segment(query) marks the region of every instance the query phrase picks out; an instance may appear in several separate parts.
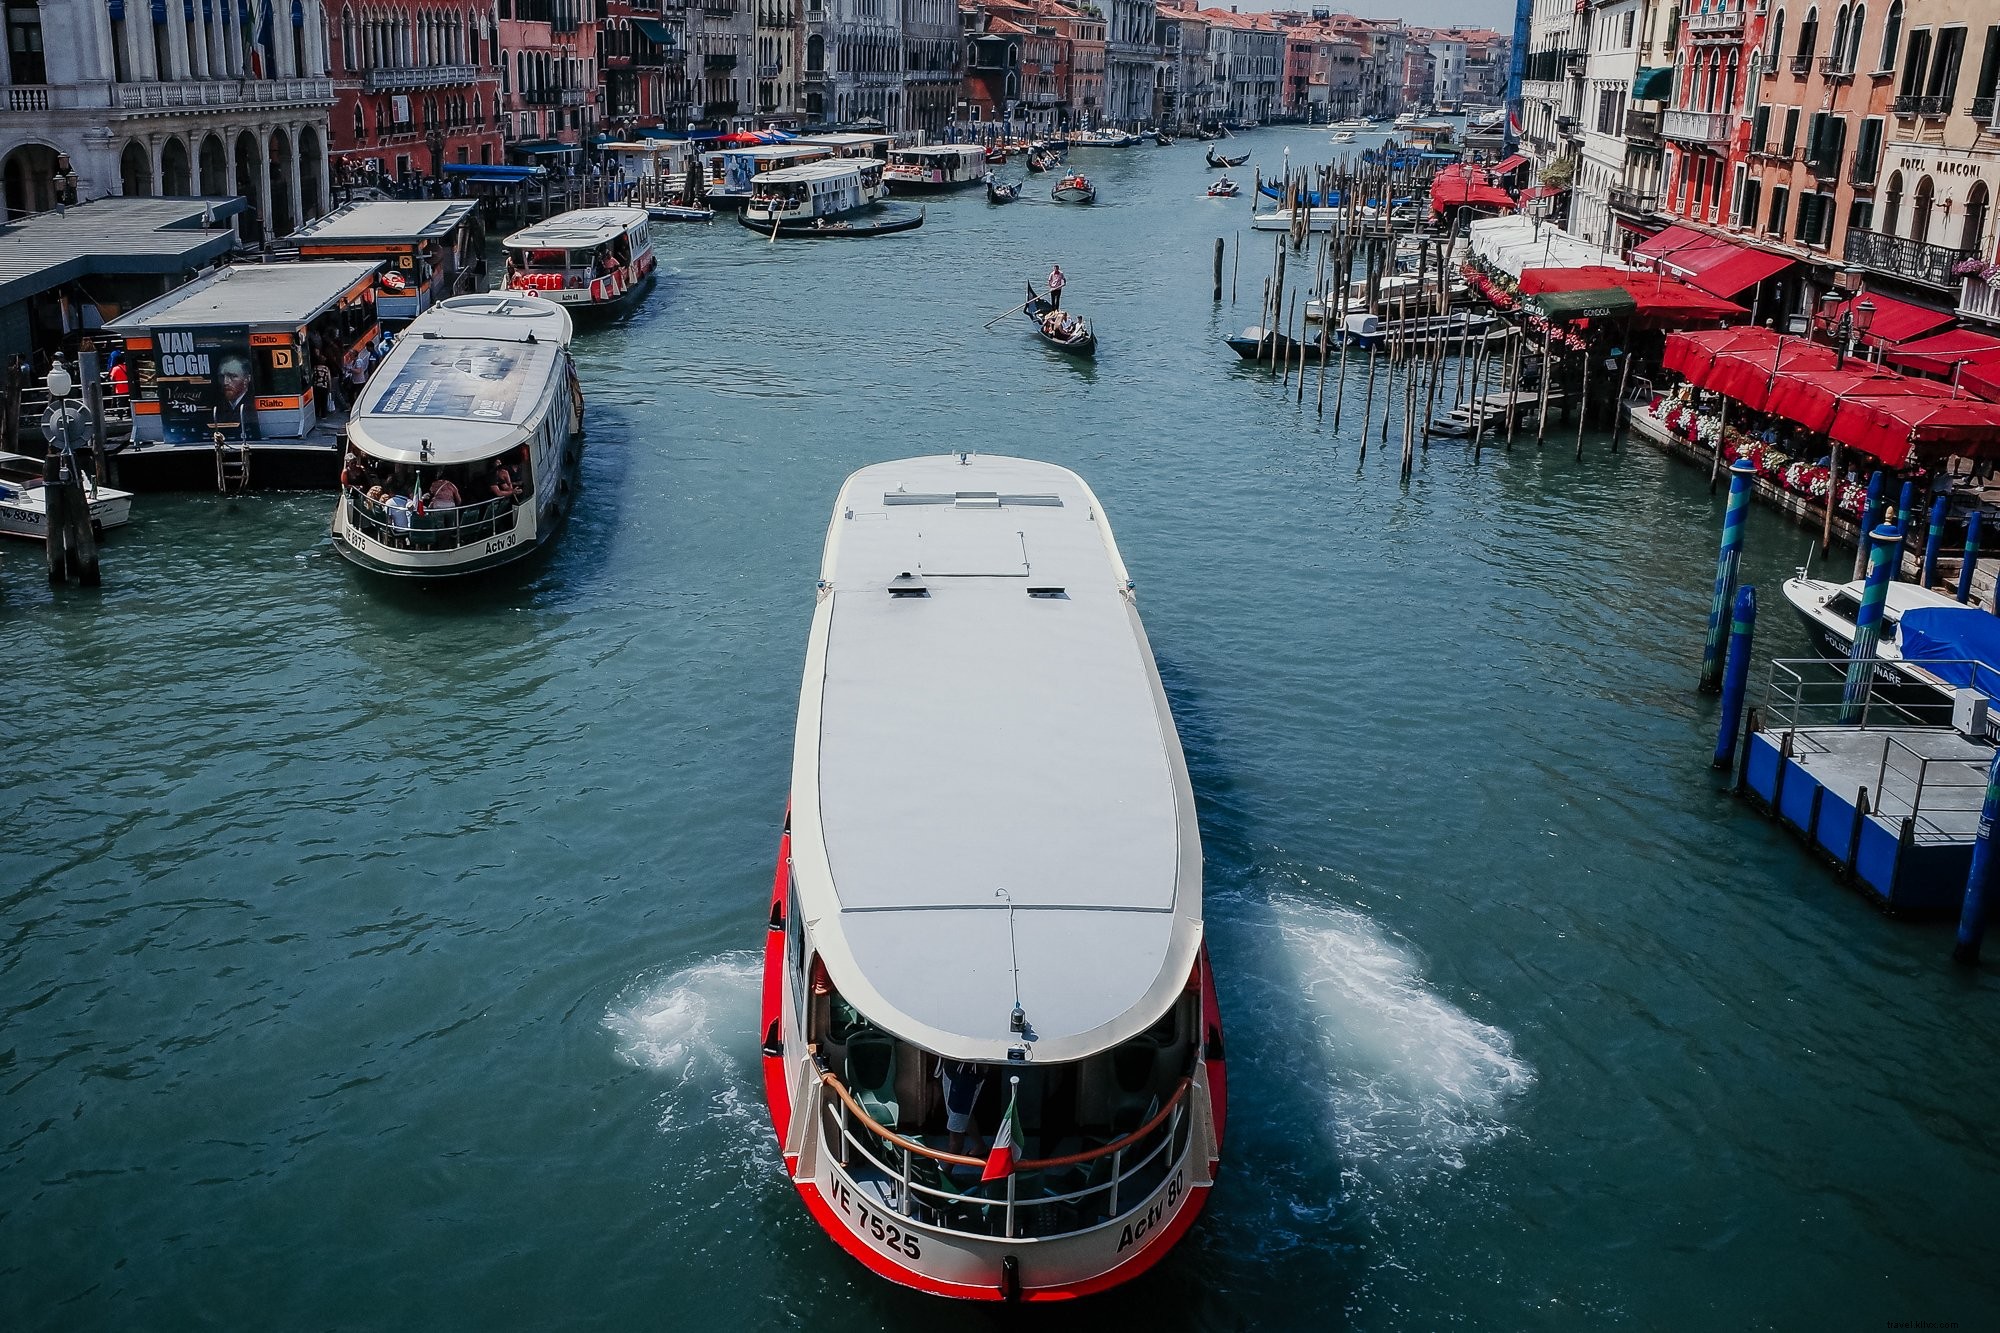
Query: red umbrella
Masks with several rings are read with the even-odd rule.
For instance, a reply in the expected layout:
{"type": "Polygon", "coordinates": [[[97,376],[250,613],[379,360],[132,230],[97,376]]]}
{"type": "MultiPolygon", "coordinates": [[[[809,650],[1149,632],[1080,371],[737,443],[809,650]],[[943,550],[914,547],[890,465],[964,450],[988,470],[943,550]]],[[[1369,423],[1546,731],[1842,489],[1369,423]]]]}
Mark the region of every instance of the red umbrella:
{"type": "Polygon", "coordinates": [[[1835,440],[1873,455],[1894,467],[1907,467],[1920,451],[1971,456],[1989,453],[2000,447],[2000,404],[1912,395],[1895,397],[1853,397],[1840,400],[1828,433],[1835,440]]]}
{"type": "Polygon", "coordinates": [[[1787,370],[1832,370],[1838,358],[1833,350],[1801,338],[1785,337],[1766,347],[1726,349],[1717,353],[1703,385],[1760,410],[1766,410],[1765,402],[1774,374],[1787,370]]]}

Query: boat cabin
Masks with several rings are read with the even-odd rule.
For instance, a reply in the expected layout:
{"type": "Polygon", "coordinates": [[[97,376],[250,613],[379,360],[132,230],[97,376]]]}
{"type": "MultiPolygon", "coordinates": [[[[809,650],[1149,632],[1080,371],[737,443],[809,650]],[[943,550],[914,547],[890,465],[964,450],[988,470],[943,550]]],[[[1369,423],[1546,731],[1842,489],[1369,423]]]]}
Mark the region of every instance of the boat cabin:
{"type": "Polygon", "coordinates": [[[383,264],[376,300],[376,315],[387,324],[399,327],[447,296],[471,291],[484,267],[485,230],[472,200],[357,202],[314,220],[287,239],[306,260],[349,258],[379,259],[383,264]]]}
{"type": "Polygon", "coordinates": [[[1411,124],[1404,129],[1404,139],[1409,148],[1426,151],[1442,151],[1452,147],[1454,140],[1454,129],[1449,123],[1439,122],[1411,124]]]}
{"type": "Polygon", "coordinates": [[[631,142],[610,142],[599,146],[600,159],[607,179],[618,179],[623,187],[620,200],[632,194],[641,194],[647,197],[662,197],[670,191],[678,191],[685,183],[688,166],[697,159],[694,147],[687,139],[645,139],[631,142]]]}
{"type": "Polygon", "coordinates": [[[887,134],[861,133],[814,133],[795,142],[831,148],[836,158],[871,158],[886,164],[895,146],[894,136],[887,134]]]}
{"type": "Polygon", "coordinates": [[[350,418],[332,532],[336,549],[352,561],[379,572],[422,578],[464,574],[520,558],[551,535],[571,494],[582,397],[568,349],[574,326],[562,306],[528,295],[490,294],[449,299],[407,328],[370,381],[350,418]]]}
{"type": "Polygon", "coordinates": [[[302,438],[312,432],[328,411],[327,392],[358,356],[382,336],[376,308],[381,262],[373,258],[237,265],[217,271],[134,310],[106,326],[106,332],[122,338],[132,369],[134,456],[148,442],[209,450],[217,434],[234,443],[302,438]]]}
{"type": "Polygon", "coordinates": [[[657,263],[651,244],[650,221],[645,209],[615,206],[572,211],[511,234],[502,242],[507,255],[502,286],[506,290],[530,292],[561,304],[580,307],[601,307],[615,304],[641,289],[657,263]]]}
{"type": "Polygon", "coordinates": [[[886,175],[893,189],[948,190],[981,183],[987,173],[985,150],[977,144],[947,144],[893,150],[886,175]]]}
{"type": "Polygon", "coordinates": [[[827,159],[835,154],[832,148],[821,143],[791,142],[719,149],[702,154],[705,193],[712,203],[740,203],[750,198],[752,183],[758,175],[827,159]]]}
{"type": "Polygon", "coordinates": [[[875,203],[884,196],[884,163],[870,158],[832,159],[765,173],[756,179],[744,214],[750,222],[794,222],[836,217],[875,203]]]}

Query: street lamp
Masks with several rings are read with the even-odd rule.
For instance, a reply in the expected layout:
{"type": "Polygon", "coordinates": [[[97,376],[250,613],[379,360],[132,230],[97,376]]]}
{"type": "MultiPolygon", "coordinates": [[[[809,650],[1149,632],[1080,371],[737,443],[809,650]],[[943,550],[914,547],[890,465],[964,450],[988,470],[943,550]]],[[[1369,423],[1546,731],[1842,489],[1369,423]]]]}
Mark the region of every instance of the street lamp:
{"type": "MultiPolygon", "coordinates": [[[[1876,315],[1877,308],[1871,300],[1863,299],[1856,302],[1849,298],[1848,305],[1831,331],[1837,354],[1836,369],[1843,369],[1854,338],[1865,339],[1876,315]]],[[[1830,292],[1824,300],[1840,300],[1838,294],[1830,292]]]]}

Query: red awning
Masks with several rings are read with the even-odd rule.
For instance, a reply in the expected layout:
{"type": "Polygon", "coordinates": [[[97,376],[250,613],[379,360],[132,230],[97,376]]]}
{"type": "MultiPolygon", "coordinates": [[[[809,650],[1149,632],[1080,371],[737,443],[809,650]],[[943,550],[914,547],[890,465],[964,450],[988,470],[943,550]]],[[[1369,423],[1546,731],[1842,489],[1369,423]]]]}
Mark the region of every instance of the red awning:
{"type": "Polygon", "coordinates": [[[1920,452],[1979,456],[2000,451],[2000,404],[1958,399],[1911,395],[1892,397],[1851,397],[1841,399],[1828,432],[1834,440],[1876,456],[1893,467],[1907,467],[1920,452]]]}
{"type": "Polygon", "coordinates": [[[1495,176],[1506,174],[1528,164],[1528,159],[1521,155],[1514,154],[1493,165],[1490,170],[1495,176]]]}
{"type": "MultiPolygon", "coordinates": [[[[1875,308],[1868,334],[1861,341],[1870,346],[1886,347],[1897,345],[1918,337],[1952,321],[1954,317],[1951,313],[1898,300],[1870,292],[1858,299],[1872,304],[1875,308]]],[[[1831,332],[1850,308],[1857,304],[1857,298],[1850,298],[1817,317],[1822,328],[1831,332]]]]}
{"type": "Polygon", "coordinates": [[[1521,202],[1525,203],[1546,198],[1552,198],[1565,192],[1569,188],[1565,186],[1537,185],[1526,189],[1520,194],[1521,202]]]}
{"type": "Polygon", "coordinates": [[[1760,347],[1727,349],[1717,354],[1703,386],[1742,402],[1756,410],[1778,410],[1769,405],[1775,374],[1784,371],[1831,372],[1837,360],[1832,350],[1801,338],[1781,337],[1773,344],[1760,347]]]}
{"type": "Polygon", "coordinates": [[[1747,313],[1741,306],[1703,292],[1675,278],[1659,272],[1621,269],[1596,264],[1570,268],[1526,268],[1520,276],[1520,291],[1526,296],[1558,291],[1574,291],[1616,288],[1626,291],[1635,301],[1634,318],[1654,325],[1718,321],[1747,313]]]}
{"type": "Polygon", "coordinates": [[[1680,374],[1697,387],[1704,387],[1715,358],[1720,352],[1741,348],[1760,348],[1767,357],[1777,345],[1778,335],[1759,326],[1745,325],[1727,328],[1689,332],[1672,332],[1667,335],[1662,362],[1664,369],[1680,374]]]}
{"type": "Polygon", "coordinates": [[[2000,360],[1973,366],[1967,366],[1959,373],[1959,386],[1961,390],[1991,401],[2000,402],[2000,360]]]}
{"type": "Polygon", "coordinates": [[[2000,361],[2000,338],[1960,328],[1908,343],[1896,350],[1887,352],[1885,358],[1888,362],[1910,369],[1948,375],[1958,363],[1985,365],[2000,361]]]}
{"type": "Polygon", "coordinates": [[[1675,225],[1633,248],[1631,257],[1648,261],[1714,295],[1730,298],[1795,262],[1791,258],[1736,243],[1725,238],[1675,225]]]}
{"type": "Polygon", "coordinates": [[[1455,164],[1441,171],[1433,178],[1431,186],[1431,204],[1433,213],[1441,213],[1450,208],[1464,206],[1489,207],[1504,211],[1513,211],[1516,202],[1506,191],[1490,183],[1482,169],[1455,164]]]}
{"type": "Polygon", "coordinates": [[[1886,373],[1851,362],[1842,370],[1783,371],[1772,377],[1772,386],[1763,409],[1784,417],[1818,434],[1828,431],[1840,402],[1850,398],[1875,398],[1904,396],[1939,397],[1948,392],[1935,383],[1886,373]]]}

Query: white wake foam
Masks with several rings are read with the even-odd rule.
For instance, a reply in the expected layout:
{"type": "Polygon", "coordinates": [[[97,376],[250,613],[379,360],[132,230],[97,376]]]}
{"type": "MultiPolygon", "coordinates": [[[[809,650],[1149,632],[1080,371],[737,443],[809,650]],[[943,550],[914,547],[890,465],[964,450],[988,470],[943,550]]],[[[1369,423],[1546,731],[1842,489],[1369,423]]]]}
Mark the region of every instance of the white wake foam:
{"type": "Polygon", "coordinates": [[[668,1075],[661,1113],[661,1129],[671,1132],[723,1120],[737,1136],[761,1119],[759,1095],[754,1084],[761,957],[742,950],[686,967],[665,977],[639,982],[613,1003],[603,1022],[616,1039],[618,1054],[632,1065],[668,1075]]]}

